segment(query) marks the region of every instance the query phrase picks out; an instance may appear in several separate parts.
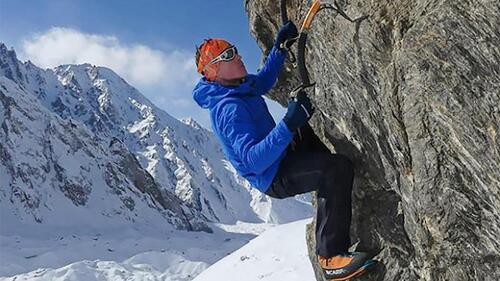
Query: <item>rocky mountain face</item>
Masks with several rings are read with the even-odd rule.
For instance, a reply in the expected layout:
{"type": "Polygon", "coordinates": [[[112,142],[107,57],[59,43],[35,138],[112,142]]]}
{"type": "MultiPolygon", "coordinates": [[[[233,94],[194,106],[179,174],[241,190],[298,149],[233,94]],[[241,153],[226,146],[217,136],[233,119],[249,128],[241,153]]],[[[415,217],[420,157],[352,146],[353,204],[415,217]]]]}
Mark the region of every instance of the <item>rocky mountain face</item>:
{"type": "MultiPolygon", "coordinates": [[[[500,280],[500,12],[499,1],[416,0],[378,1],[338,1],[339,6],[353,18],[368,15],[367,19],[354,24],[330,10],[321,10],[313,21],[307,45],[306,60],[311,80],[317,83],[309,95],[317,109],[311,122],[316,132],[332,150],[347,155],[355,162],[356,170],[352,235],[354,242],[359,241],[358,249],[369,250],[385,263],[364,280],[500,280]]],[[[269,50],[280,25],[279,1],[258,0],[245,2],[252,32],[265,54],[269,50]]],[[[292,88],[300,84],[297,70],[288,62],[271,96],[284,105],[292,88]]],[[[288,5],[289,17],[298,25],[302,22],[310,1],[289,0],[288,5]]]]}
{"type": "Polygon", "coordinates": [[[38,99],[49,91],[42,86],[49,84],[57,85],[55,77],[49,80],[49,73],[36,69],[37,77],[29,70],[35,67],[30,64],[22,65],[17,62],[13,51],[9,51],[2,45],[0,49],[0,121],[1,127],[0,140],[0,196],[3,228],[34,222],[47,225],[70,226],[74,224],[83,227],[94,225],[91,221],[115,217],[118,225],[120,220],[124,221],[146,223],[153,221],[172,225],[179,229],[210,231],[202,215],[189,209],[173,192],[163,189],[139,163],[134,156],[118,138],[100,138],[86,127],[76,121],[61,118],[40,103],[47,101],[38,99]],[[83,214],[86,208],[90,214],[86,219],[79,211],[75,211],[79,206],[83,214]],[[40,86],[37,91],[32,88],[37,82],[40,86]]]}
{"type": "Polygon", "coordinates": [[[167,222],[180,229],[210,231],[206,222],[234,223],[237,219],[252,222],[283,222],[308,216],[311,212],[309,205],[294,199],[285,203],[276,202],[254,190],[244,179],[240,177],[226,160],[213,134],[199,126],[192,118],[181,122],[159,109],[110,69],[88,65],[67,65],[45,70],[39,68],[30,62],[21,63],[13,51],[0,44],[0,197],[3,222],[32,222],[46,224],[68,224],[66,215],[73,216],[74,223],[80,225],[87,221],[95,226],[101,218],[109,224],[117,216],[127,221],[155,224],[167,222]]]}

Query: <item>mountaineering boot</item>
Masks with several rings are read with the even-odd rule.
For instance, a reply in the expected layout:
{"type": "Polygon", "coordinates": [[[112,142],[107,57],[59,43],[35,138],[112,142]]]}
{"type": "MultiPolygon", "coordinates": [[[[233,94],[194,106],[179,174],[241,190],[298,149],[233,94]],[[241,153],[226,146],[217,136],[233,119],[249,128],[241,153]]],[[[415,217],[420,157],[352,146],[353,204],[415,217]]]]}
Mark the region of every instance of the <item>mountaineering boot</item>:
{"type": "Polygon", "coordinates": [[[360,275],[370,266],[376,262],[369,259],[367,253],[361,252],[351,252],[349,253],[341,254],[331,257],[326,257],[318,256],[319,264],[323,270],[325,278],[329,281],[336,281],[347,280],[351,278],[360,275]]]}

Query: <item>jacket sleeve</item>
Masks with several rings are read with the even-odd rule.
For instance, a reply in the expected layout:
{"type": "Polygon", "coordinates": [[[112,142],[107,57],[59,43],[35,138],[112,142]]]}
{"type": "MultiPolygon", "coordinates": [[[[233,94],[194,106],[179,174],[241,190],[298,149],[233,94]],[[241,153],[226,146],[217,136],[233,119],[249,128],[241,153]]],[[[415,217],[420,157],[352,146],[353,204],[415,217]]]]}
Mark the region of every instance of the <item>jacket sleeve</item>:
{"type": "Polygon", "coordinates": [[[275,47],[273,47],[268,55],[264,64],[262,68],[258,72],[255,76],[256,82],[257,92],[261,95],[267,94],[268,91],[272,88],[275,83],[282,68],[286,57],[286,53],[284,50],[280,50],[275,47]]]}
{"type": "Polygon", "coordinates": [[[227,104],[225,112],[232,111],[221,120],[222,133],[225,138],[230,144],[234,152],[239,158],[243,165],[251,172],[256,174],[260,174],[273,164],[281,155],[291,141],[294,136],[283,121],[279,122],[265,137],[258,137],[257,133],[256,126],[252,121],[250,114],[242,105],[232,104],[227,104]],[[236,111],[234,107],[239,107],[236,111]]]}

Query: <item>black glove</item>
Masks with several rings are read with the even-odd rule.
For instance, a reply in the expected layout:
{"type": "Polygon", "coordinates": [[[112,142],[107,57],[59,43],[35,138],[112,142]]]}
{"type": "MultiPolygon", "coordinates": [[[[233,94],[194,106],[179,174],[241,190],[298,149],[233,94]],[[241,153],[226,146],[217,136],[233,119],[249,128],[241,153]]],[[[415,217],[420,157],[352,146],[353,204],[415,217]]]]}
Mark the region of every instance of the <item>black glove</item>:
{"type": "MultiPolygon", "coordinates": [[[[288,21],[282,26],[278,32],[274,46],[279,49],[282,49],[281,44],[285,42],[287,40],[295,38],[298,36],[298,32],[296,27],[294,23],[290,21],[288,21]]],[[[293,44],[294,40],[292,41],[288,41],[287,47],[289,47],[293,44]]]]}
{"type": "Polygon", "coordinates": [[[286,114],[283,120],[287,126],[292,132],[306,123],[310,119],[314,112],[314,108],[313,108],[310,100],[304,91],[300,91],[295,99],[289,101],[288,105],[288,109],[286,114]]]}

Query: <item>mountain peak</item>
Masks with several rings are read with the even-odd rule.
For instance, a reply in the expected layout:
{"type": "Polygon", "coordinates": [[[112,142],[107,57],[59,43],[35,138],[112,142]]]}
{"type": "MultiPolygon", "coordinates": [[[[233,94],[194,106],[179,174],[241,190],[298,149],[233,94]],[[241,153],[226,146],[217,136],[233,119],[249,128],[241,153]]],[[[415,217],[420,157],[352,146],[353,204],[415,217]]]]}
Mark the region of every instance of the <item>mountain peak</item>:
{"type": "MultiPolygon", "coordinates": [[[[211,132],[203,128],[192,118],[184,119],[182,123],[157,107],[137,90],[109,68],[96,66],[88,63],[75,65],[67,64],[43,71],[39,68],[3,57],[0,72],[5,72],[14,83],[23,85],[20,90],[29,101],[27,107],[36,108],[42,106],[47,118],[60,125],[59,135],[55,136],[61,147],[65,147],[68,138],[76,140],[70,144],[69,151],[77,155],[83,147],[93,155],[101,154],[98,158],[82,156],[79,162],[86,161],[86,165],[75,164],[66,169],[66,162],[60,162],[60,173],[87,175],[89,169],[98,174],[104,169],[110,188],[120,195],[115,189],[128,184],[123,178],[124,176],[142,192],[148,187],[157,186],[164,194],[171,193],[193,210],[186,213],[196,220],[201,219],[220,222],[233,223],[237,219],[255,222],[260,221],[282,222],[290,218],[273,202],[259,200],[261,207],[254,207],[250,202],[261,195],[229,167],[217,140],[211,132]],[[107,160],[117,164],[114,168],[106,164],[95,171],[87,167],[95,167],[95,162],[107,160]],[[91,140],[96,142],[91,145],[84,145],[91,140]],[[128,155],[125,159],[119,155],[128,155]]],[[[298,217],[309,216],[310,207],[296,201],[298,217]]],[[[65,149],[57,150],[58,154],[54,161],[73,161],[74,155],[66,158],[65,149]]],[[[89,196],[94,176],[84,178],[89,182],[80,189],[89,196]]],[[[49,138],[53,137],[51,133],[37,132],[32,135],[49,138]]],[[[162,200],[159,193],[155,193],[153,197],[166,206],[168,202],[162,200]]],[[[45,128],[46,124],[30,124],[27,128],[45,128]]],[[[44,151],[47,145],[40,139],[39,151],[44,151]]],[[[33,117],[27,121],[37,122],[37,118],[33,117]]],[[[131,205],[126,205],[127,210],[134,210],[131,205]]],[[[17,98],[22,98],[19,94],[11,94],[17,98]]],[[[31,166],[37,161],[30,159],[31,166]]],[[[7,53],[5,45],[2,50],[7,53]]],[[[37,111],[26,109],[26,112],[37,111]]]]}
{"type": "Polygon", "coordinates": [[[182,121],[183,123],[192,127],[196,129],[200,129],[202,128],[200,124],[197,122],[191,117],[188,117],[181,119],[181,123],[182,121]]]}
{"type": "Polygon", "coordinates": [[[12,47],[9,51],[6,45],[0,42],[0,75],[5,75],[8,79],[22,83],[24,82],[23,77],[19,68],[19,64],[16,53],[12,47]]]}
{"type": "Polygon", "coordinates": [[[13,61],[17,61],[17,55],[15,51],[11,46],[10,50],[4,43],[0,42],[0,62],[3,61],[8,60],[13,61]]]}
{"type": "Polygon", "coordinates": [[[4,43],[0,42],[0,54],[3,54],[11,51],[15,53],[13,49],[12,47],[10,51],[7,46],[4,43]]]}

